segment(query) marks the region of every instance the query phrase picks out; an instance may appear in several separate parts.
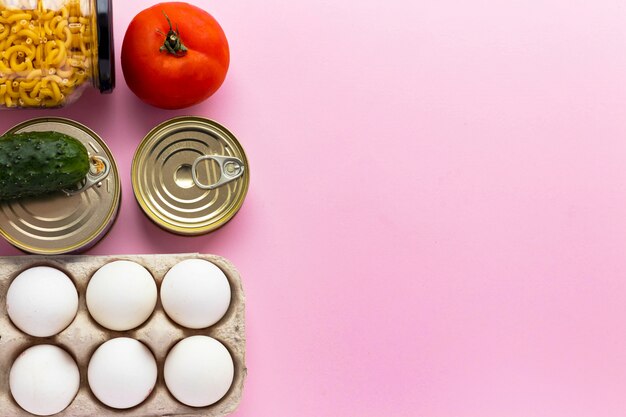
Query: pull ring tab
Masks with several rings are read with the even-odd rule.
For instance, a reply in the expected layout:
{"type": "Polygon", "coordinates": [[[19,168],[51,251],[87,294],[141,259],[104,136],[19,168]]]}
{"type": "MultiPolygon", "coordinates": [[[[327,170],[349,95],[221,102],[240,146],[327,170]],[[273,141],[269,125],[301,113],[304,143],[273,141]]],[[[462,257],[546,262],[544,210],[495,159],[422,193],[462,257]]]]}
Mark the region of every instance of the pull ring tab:
{"type": "Polygon", "coordinates": [[[213,190],[233,181],[241,177],[244,173],[245,167],[242,161],[237,158],[228,156],[212,155],[205,155],[197,158],[192,165],[192,179],[196,186],[204,190],[213,190]],[[197,165],[204,160],[213,160],[219,165],[221,173],[219,180],[213,184],[207,185],[200,182],[197,176],[197,165]]]}
{"type": "Polygon", "coordinates": [[[97,185],[109,175],[111,168],[111,164],[109,160],[100,156],[92,156],[90,159],[90,168],[86,176],[78,185],[77,189],[70,190],[66,189],[62,190],[67,196],[72,196],[80,193],[97,185]]]}

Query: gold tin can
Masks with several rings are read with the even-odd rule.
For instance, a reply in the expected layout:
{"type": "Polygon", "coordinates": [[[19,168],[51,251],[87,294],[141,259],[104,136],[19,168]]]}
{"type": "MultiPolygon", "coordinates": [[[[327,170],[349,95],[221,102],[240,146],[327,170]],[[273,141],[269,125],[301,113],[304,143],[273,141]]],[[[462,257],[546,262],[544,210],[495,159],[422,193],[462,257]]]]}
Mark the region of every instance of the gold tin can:
{"type": "Polygon", "coordinates": [[[148,133],[139,146],[133,158],[131,175],[135,197],[146,215],[154,222],[165,230],[182,235],[199,235],[214,231],[232,219],[242,206],[249,186],[249,166],[244,150],[233,134],[217,122],[199,117],[179,117],[164,122],[148,133]]]}
{"type": "Polygon", "coordinates": [[[73,190],[66,190],[34,198],[27,198],[0,203],[0,234],[14,246],[26,252],[44,255],[54,255],[80,252],[88,249],[97,243],[108,231],[116,219],[121,199],[121,185],[116,164],[112,154],[101,138],[94,132],[82,124],[68,119],[58,118],[39,118],[24,122],[10,129],[7,133],[20,133],[34,131],[54,131],[66,134],[80,140],[87,148],[92,164],[92,168],[84,181],[73,190]]]}

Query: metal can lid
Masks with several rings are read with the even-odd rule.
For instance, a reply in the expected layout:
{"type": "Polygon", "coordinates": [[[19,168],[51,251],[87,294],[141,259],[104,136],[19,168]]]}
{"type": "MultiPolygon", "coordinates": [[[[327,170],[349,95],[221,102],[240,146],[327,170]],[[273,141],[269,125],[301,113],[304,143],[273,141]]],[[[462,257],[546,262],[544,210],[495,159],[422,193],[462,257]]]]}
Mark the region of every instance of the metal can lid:
{"type": "Polygon", "coordinates": [[[148,217],[158,225],[168,231],[184,235],[197,235],[211,232],[222,226],[234,217],[243,204],[249,185],[249,166],[244,150],[234,135],[225,127],[214,121],[199,117],[178,117],[162,123],[149,132],[138,147],[132,162],[132,182],[135,196],[139,204],[148,217]]]}
{"type": "Polygon", "coordinates": [[[94,245],[109,229],[116,217],[121,199],[121,186],[117,167],[113,156],[107,146],[97,134],[82,124],[64,118],[37,118],[20,124],[10,129],[7,133],[19,133],[35,131],[54,131],[66,134],[79,140],[85,145],[91,158],[99,163],[106,161],[106,176],[100,180],[90,172],[80,190],[66,190],[34,198],[27,198],[0,203],[0,234],[16,247],[27,252],[45,255],[55,255],[82,251],[94,245]]]}

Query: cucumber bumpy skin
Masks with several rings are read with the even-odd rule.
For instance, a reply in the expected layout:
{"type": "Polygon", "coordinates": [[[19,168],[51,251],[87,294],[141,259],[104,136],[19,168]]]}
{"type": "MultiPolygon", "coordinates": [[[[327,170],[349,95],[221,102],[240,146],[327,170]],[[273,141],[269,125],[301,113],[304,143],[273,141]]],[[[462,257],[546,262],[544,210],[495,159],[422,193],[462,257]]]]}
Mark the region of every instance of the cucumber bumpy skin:
{"type": "Polygon", "coordinates": [[[0,135],[0,200],[5,200],[45,194],[74,186],[84,179],[90,168],[89,156],[86,148],[80,141],[70,136],[56,132],[28,132],[24,133],[0,135]]]}

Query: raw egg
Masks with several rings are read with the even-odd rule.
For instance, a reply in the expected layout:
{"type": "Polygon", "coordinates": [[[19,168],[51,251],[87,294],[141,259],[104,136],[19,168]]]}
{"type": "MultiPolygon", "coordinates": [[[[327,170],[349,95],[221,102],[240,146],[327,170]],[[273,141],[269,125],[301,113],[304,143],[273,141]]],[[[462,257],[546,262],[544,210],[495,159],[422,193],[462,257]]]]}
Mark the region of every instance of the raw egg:
{"type": "Polygon", "coordinates": [[[157,300],[157,287],[154,279],[148,270],[137,263],[123,260],[109,263],[100,268],[93,276],[89,282],[86,294],[86,301],[89,312],[96,322],[106,328],[116,331],[126,331],[136,328],[147,320],[154,310],[157,300]]]}
{"type": "Polygon", "coordinates": [[[218,322],[224,315],[228,309],[231,299],[231,292],[228,280],[223,271],[213,263],[199,259],[188,259],[177,264],[168,271],[163,280],[161,287],[161,300],[165,311],[172,320],[181,325],[193,329],[200,329],[208,327],[218,322]]]}
{"type": "Polygon", "coordinates": [[[224,345],[215,339],[207,336],[192,336],[181,341],[172,348],[167,357],[164,368],[164,378],[168,389],[175,398],[182,403],[194,407],[204,407],[213,404],[221,399],[229,390],[234,378],[234,365],[231,355],[224,345]]]}
{"type": "Polygon", "coordinates": [[[39,266],[25,270],[15,278],[8,289],[7,298],[7,308],[10,319],[20,330],[32,336],[39,337],[49,337],[57,334],[66,328],[73,320],[77,313],[78,305],[78,294],[76,288],[70,278],[60,270],[45,266],[39,266]]]}
{"type": "Polygon", "coordinates": [[[88,382],[93,393],[101,402],[110,407],[118,409],[127,409],[140,404],[147,398],[154,388],[157,378],[157,364],[152,352],[142,343],[134,339],[128,338],[117,338],[109,341],[100,346],[93,355],[88,366],[88,382]]]}
{"type": "Polygon", "coordinates": [[[80,380],[79,371],[75,361],[67,352],[60,348],[52,345],[37,345],[26,350],[17,358],[10,370],[9,382],[11,394],[20,407],[32,414],[43,416],[49,416],[60,412],[69,406],[78,392],[80,380]]]}

